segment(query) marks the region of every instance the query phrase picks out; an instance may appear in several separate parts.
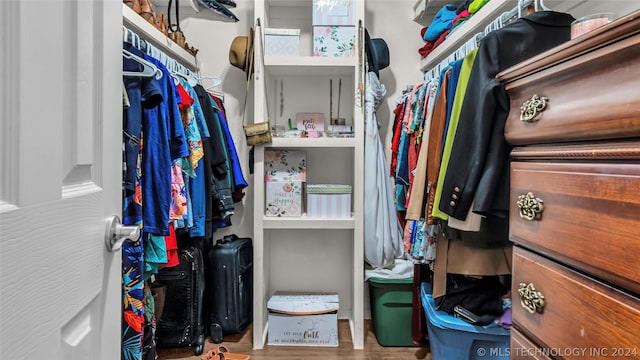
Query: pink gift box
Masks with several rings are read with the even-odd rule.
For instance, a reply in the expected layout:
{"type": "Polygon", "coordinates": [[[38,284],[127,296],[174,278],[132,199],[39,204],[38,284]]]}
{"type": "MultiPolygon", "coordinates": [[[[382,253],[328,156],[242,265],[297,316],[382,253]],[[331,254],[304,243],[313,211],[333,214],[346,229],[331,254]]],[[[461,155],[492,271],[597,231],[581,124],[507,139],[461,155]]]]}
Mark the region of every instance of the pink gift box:
{"type": "Polygon", "coordinates": [[[275,181],[297,181],[306,182],[306,154],[304,151],[290,150],[274,150],[265,150],[264,155],[264,166],[265,170],[264,181],[268,182],[275,181]]]}

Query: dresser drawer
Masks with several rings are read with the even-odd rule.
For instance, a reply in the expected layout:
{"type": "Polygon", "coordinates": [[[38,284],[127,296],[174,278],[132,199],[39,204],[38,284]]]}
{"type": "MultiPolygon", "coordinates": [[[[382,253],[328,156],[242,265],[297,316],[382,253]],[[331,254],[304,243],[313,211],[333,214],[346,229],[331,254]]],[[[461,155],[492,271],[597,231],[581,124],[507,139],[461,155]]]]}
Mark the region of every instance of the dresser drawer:
{"type": "Polygon", "coordinates": [[[619,138],[640,137],[640,72],[640,33],[610,45],[581,55],[509,82],[505,86],[510,98],[510,112],[505,127],[505,136],[508,142],[514,145],[619,138]],[[541,101],[526,103],[535,95],[546,100],[543,110],[541,101]],[[536,114],[531,120],[523,121],[527,114],[536,114]],[[535,104],[540,105],[536,110],[535,104]],[[523,109],[530,110],[523,113],[523,109]]]}
{"type": "Polygon", "coordinates": [[[512,329],[510,336],[510,360],[544,360],[551,359],[550,357],[546,356],[542,349],[539,348],[534,344],[520,332],[516,329],[512,329]]]}
{"type": "Polygon", "coordinates": [[[640,359],[640,300],[606,286],[548,259],[516,246],[513,255],[513,298],[512,313],[514,326],[536,342],[541,348],[562,351],[566,357],[587,359],[596,358],[595,353],[606,351],[608,357],[624,348],[621,358],[640,359]],[[522,299],[532,299],[535,293],[544,297],[544,303],[532,313],[524,307],[522,299]],[[521,297],[519,293],[520,284],[532,286],[521,297]],[[586,353],[575,354],[576,348],[586,353]]]}
{"type": "Polygon", "coordinates": [[[511,240],[581,269],[605,280],[640,294],[640,262],[637,257],[640,252],[640,164],[560,162],[515,162],[511,163],[511,176],[509,234],[511,240]],[[542,209],[532,221],[522,217],[534,213],[535,201],[520,200],[522,195],[526,198],[529,193],[535,198],[542,200],[542,209]]]}

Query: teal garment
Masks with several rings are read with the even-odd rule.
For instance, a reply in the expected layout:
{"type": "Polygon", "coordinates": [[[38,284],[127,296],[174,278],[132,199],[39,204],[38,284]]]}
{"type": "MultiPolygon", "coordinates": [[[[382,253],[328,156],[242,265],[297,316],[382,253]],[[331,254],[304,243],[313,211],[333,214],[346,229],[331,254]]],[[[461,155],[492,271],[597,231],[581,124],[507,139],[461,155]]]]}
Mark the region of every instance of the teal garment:
{"type": "Polygon", "coordinates": [[[468,82],[471,74],[471,70],[476,56],[477,48],[464,57],[457,84],[455,96],[445,139],[444,147],[435,195],[432,216],[439,219],[448,220],[448,215],[440,210],[439,206],[442,194],[442,188],[450,157],[451,152],[460,114],[463,104],[464,97],[466,93],[468,82]]]}
{"type": "Polygon", "coordinates": [[[435,41],[447,30],[451,28],[451,23],[453,19],[457,16],[456,10],[456,6],[452,4],[445,4],[436,14],[431,23],[426,29],[423,35],[423,40],[428,41],[435,41]]]}
{"type": "Polygon", "coordinates": [[[165,236],[161,236],[150,234],[144,242],[144,250],[145,264],[144,279],[147,280],[154,274],[158,274],[159,266],[168,263],[165,236]]]}
{"type": "Polygon", "coordinates": [[[469,12],[473,14],[474,13],[481,9],[483,6],[489,2],[489,0],[475,0],[469,5],[468,10],[469,12]]]}

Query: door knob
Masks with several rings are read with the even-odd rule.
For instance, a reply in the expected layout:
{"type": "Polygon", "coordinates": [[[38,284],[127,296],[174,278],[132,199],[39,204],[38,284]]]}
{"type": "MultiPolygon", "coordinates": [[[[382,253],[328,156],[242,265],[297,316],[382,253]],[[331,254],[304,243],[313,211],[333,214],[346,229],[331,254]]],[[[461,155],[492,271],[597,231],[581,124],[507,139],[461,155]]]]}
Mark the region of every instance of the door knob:
{"type": "Polygon", "coordinates": [[[121,249],[123,243],[126,239],[137,240],[140,235],[140,230],[139,226],[128,226],[122,225],[120,218],[116,215],[113,215],[106,219],[105,244],[108,250],[112,252],[115,252],[121,249]]]}

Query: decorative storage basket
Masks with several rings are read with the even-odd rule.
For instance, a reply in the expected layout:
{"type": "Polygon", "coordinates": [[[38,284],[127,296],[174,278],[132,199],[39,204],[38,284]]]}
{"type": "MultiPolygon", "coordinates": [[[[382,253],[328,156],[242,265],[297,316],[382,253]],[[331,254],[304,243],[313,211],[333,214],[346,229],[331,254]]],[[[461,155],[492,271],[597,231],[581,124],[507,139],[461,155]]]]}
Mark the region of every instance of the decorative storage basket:
{"type": "Polygon", "coordinates": [[[317,218],[351,218],[351,195],[352,189],[351,185],[327,184],[309,184],[306,186],[307,200],[307,216],[317,218]]]}
{"type": "Polygon", "coordinates": [[[265,49],[264,47],[265,56],[299,56],[300,29],[288,29],[264,28],[265,40],[265,49]]]}

